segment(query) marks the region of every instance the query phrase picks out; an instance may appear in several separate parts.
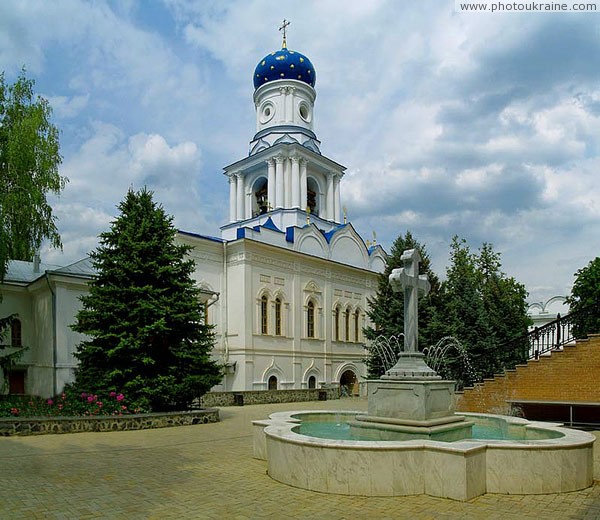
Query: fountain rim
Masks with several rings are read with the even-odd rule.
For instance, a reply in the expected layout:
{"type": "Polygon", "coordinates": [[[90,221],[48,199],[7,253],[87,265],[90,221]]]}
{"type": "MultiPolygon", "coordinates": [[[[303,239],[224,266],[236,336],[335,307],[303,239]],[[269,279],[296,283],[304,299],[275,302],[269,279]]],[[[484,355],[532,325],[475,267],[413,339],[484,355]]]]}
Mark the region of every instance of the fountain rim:
{"type": "Polygon", "coordinates": [[[326,448],[364,450],[394,450],[422,448],[430,450],[452,452],[471,453],[484,450],[489,446],[495,449],[508,449],[553,450],[578,448],[593,444],[597,438],[588,432],[563,427],[563,423],[554,423],[534,421],[516,417],[495,414],[464,412],[457,412],[456,415],[474,418],[480,417],[500,420],[527,428],[554,431],[562,434],[562,437],[546,439],[519,440],[503,439],[470,439],[448,442],[424,439],[397,441],[347,440],[318,438],[297,433],[292,430],[302,421],[294,416],[329,414],[338,414],[342,416],[365,415],[365,411],[331,410],[297,410],[299,411],[279,412],[271,414],[267,420],[253,421],[255,425],[264,426],[264,434],[268,437],[300,445],[315,446],[326,448]]]}

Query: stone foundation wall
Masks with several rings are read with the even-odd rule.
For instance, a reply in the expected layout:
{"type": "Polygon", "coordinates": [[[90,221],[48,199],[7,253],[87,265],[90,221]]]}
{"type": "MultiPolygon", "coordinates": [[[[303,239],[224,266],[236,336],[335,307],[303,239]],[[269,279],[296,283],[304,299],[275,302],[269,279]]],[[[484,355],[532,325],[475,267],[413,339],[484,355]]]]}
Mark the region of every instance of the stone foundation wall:
{"type": "Polygon", "coordinates": [[[200,402],[202,406],[211,407],[219,407],[241,405],[263,404],[297,402],[340,399],[340,390],[339,386],[329,388],[319,389],[276,390],[241,391],[239,392],[209,392],[202,397],[200,402]]]}
{"type": "Polygon", "coordinates": [[[215,409],[205,409],[187,412],[172,412],[115,416],[73,417],[0,418],[0,436],[25,435],[54,434],[84,432],[104,432],[113,431],[136,430],[211,423],[219,422],[219,412],[215,409]]]}
{"type": "Polygon", "coordinates": [[[461,393],[457,393],[457,411],[491,413],[506,413],[508,406],[506,400],[525,400],[583,402],[600,402],[600,384],[598,379],[600,372],[600,334],[592,335],[586,340],[578,340],[575,346],[565,346],[562,351],[555,351],[549,356],[542,356],[537,360],[531,360],[525,365],[520,365],[514,370],[508,370],[503,374],[478,384],[474,388],[466,389],[461,393]]]}

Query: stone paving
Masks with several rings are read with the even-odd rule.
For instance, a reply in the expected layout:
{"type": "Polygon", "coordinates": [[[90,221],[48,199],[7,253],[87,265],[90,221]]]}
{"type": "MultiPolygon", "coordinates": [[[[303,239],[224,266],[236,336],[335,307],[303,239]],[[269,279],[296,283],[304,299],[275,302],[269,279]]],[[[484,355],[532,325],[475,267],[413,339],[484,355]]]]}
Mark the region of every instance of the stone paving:
{"type": "Polygon", "coordinates": [[[422,495],[407,497],[357,497],[322,494],[294,488],[275,482],[266,475],[266,463],[252,458],[251,420],[265,418],[271,412],[298,409],[366,409],[366,401],[347,399],[339,401],[297,403],[221,408],[221,423],[152,430],[0,438],[0,519],[74,519],[81,518],[166,519],[170,518],[233,519],[287,518],[294,519],[508,519],[600,519],[600,482],[583,491],[559,495],[511,496],[487,494],[465,503],[422,495]]]}

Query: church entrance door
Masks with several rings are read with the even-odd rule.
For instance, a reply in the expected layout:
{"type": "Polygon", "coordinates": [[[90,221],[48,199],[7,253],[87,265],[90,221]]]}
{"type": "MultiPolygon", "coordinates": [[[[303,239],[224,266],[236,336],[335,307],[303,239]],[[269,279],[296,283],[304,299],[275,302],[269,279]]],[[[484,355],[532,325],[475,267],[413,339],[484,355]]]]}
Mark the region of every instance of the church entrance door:
{"type": "Polygon", "coordinates": [[[357,377],[355,373],[351,370],[347,370],[342,373],[340,380],[340,384],[342,396],[348,396],[359,395],[359,389],[357,377]]]}

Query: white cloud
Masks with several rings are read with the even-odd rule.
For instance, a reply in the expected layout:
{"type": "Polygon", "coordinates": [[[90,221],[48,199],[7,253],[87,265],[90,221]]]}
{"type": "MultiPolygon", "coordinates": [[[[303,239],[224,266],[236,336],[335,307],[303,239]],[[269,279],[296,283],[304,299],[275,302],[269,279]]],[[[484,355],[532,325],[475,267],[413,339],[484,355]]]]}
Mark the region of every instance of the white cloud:
{"type": "Polygon", "coordinates": [[[59,119],[67,119],[75,117],[80,114],[83,109],[85,109],[88,104],[89,98],[89,94],[69,97],[67,96],[49,96],[42,94],[41,96],[48,100],[55,116],[59,119]]]}
{"type": "Polygon", "coordinates": [[[211,216],[203,214],[201,209],[205,204],[203,199],[207,195],[199,193],[198,186],[201,175],[200,153],[196,144],[188,141],[171,145],[160,135],[138,134],[128,137],[115,126],[95,122],[92,129],[93,133],[77,152],[65,160],[62,172],[71,179],[61,197],[55,200],[54,207],[59,220],[59,229],[63,238],[65,257],[71,261],[78,260],[77,256],[89,252],[89,247],[95,245],[97,235],[108,228],[110,222],[117,214],[116,207],[129,188],[136,189],[146,186],[155,192],[155,199],[164,206],[167,213],[175,215],[175,224],[188,229],[207,230],[214,226],[211,216]],[[85,252],[81,251],[84,246],[88,248],[85,252]]]}

